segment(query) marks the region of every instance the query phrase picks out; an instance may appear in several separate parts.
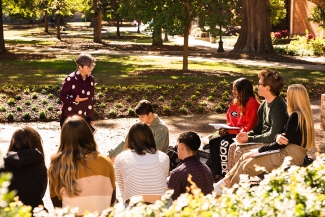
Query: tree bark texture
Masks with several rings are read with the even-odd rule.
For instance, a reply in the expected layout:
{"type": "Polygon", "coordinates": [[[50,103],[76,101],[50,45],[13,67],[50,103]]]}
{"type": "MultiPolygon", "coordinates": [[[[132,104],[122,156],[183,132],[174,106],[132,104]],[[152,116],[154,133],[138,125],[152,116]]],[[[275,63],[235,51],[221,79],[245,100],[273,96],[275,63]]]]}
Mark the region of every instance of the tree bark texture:
{"type": "Polygon", "coordinates": [[[93,0],[93,8],[95,12],[94,15],[94,42],[98,43],[102,43],[101,25],[102,23],[102,13],[100,8],[98,8],[97,4],[98,0],[93,0]]]}
{"type": "Polygon", "coordinates": [[[116,15],[116,28],[117,28],[116,32],[116,36],[119,37],[120,37],[120,19],[119,15],[116,15]]]}
{"type": "Polygon", "coordinates": [[[44,12],[44,22],[45,32],[49,33],[47,32],[49,32],[48,29],[48,13],[46,9],[44,12]]]}
{"type": "Polygon", "coordinates": [[[61,27],[60,29],[60,14],[59,12],[56,16],[56,21],[57,35],[57,39],[61,40],[60,31],[61,27]]]}
{"type": "Polygon", "coordinates": [[[185,24],[184,29],[184,37],[183,54],[183,70],[186,71],[188,70],[188,44],[189,32],[191,27],[191,23],[187,23],[189,24],[185,24]]]}
{"type": "Polygon", "coordinates": [[[3,26],[2,13],[2,0],[0,0],[0,53],[3,52],[7,51],[6,50],[4,40],[3,26]]]}
{"type": "MultiPolygon", "coordinates": [[[[153,27],[152,38],[153,39],[152,44],[154,46],[161,46],[163,45],[162,36],[162,31],[161,26],[154,25],[153,27]]],[[[155,18],[154,16],[153,21],[154,23],[155,18]]]]}
{"type": "Polygon", "coordinates": [[[270,5],[269,0],[244,0],[242,7],[242,20],[240,33],[237,41],[234,47],[234,51],[238,52],[253,53],[271,53],[275,52],[272,43],[270,34],[271,30],[270,17],[270,5]]]}

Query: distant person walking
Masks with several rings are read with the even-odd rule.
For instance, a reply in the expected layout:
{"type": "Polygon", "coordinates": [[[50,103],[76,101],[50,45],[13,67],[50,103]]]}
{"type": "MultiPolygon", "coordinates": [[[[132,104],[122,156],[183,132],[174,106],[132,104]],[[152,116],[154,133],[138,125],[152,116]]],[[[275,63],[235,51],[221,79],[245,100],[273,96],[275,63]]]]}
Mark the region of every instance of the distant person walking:
{"type": "Polygon", "coordinates": [[[81,53],[75,60],[77,66],[76,70],[67,76],[62,86],[60,94],[60,99],[62,102],[60,121],[61,128],[67,117],[75,115],[78,115],[84,118],[87,122],[89,124],[93,126],[94,124],[94,84],[95,86],[94,78],[91,74],[95,66],[95,58],[89,54],[85,53],[81,53]]]}

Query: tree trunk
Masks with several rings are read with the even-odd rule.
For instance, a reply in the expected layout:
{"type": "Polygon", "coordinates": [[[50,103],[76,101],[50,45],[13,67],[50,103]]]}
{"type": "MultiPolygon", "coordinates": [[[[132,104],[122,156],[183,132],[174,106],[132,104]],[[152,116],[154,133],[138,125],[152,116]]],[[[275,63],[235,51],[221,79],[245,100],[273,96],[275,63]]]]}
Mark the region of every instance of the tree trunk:
{"type": "Polygon", "coordinates": [[[49,33],[47,32],[49,32],[48,29],[48,13],[46,9],[44,15],[44,20],[45,32],[49,33]]]}
{"type": "Polygon", "coordinates": [[[244,0],[242,7],[242,20],[240,33],[237,41],[234,47],[234,51],[238,52],[255,53],[271,53],[275,52],[272,43],[270,34],[271,30],[270,19],[270,5],[269,0],[244,0]]]}
{"type": "Polygon", "coordinates": [[[102,14],[101,9],[97,7],[97,4],[98,0],[93,0],[93,8],[95,12],[94,15],[94,42],[98,43],[102,43],[101,24],[102,18],[102,14]]]}
{"type": "Polygon", "coordinates": [[[138,26],[137,24],[138,29],[137,27],[137,33],[140,33],[140,26],[141,20],[138,21],[137,19],[138,26]]]}
{"type": "Polygon", "coordinates": [[[184,29],[184,37],[183,54],[183,70],[186,71],[188,70],[188,44],[189,32],[191,27],[191,23],[190,22],[187,24],[185,24],[184,29]]]}
{"type": "Polygon", "coordinates": [[[116,15],[116,29],[117,27],[116,36],[119,37],[120,37],[120,19],[119,15],[116,15]]]}
{"type": "Polygon", "coordinates": [[[164,41],[167,42],[169,41],[168,36],[168,34],[166,30],[164,33],[164,41]]]}
{"type": "Polygon", "coordinates": [[[2,0],[0,0],[0,53],[3,52],[7,51],[6,50],[4,40],[3,26],[2,13],[2,0]]]}
{"type": "MultiPolygon", "coordinates": [[[[162,31],[161,26],[154,25],[156,24],[154,23],[153,27],[152,38],[153,40],[152,45],[155,46],[161,46],[163,45],[162,36],[162,31]]],[[[155,16],[153,19],[154,22],[155,18],[155,16]]]]}
{"type": "Polygon", "coordinates": [[[59,12],[56,16],[56,21],[57,35],[57,39],[61,40],[60,31],[60,16],[59,12]]]}

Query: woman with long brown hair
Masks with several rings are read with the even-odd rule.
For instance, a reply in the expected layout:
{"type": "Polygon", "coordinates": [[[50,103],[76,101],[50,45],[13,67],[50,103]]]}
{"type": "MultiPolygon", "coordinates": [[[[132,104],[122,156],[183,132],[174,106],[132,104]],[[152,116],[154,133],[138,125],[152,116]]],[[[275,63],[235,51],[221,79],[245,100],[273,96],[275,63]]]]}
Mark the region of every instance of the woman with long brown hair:
{"type": "Polygon", "coordinates": [[[61,134],[60,145],[57,153],[52,156],[48,172],[49,177],[50,195],[54,207],[79,207],[79,213],[81,216],[85,211],[96,212],[101,212],[108,207],[114,204],[116,196],[115,193],[115,177],[113,167],[111,160],[103,156],[98,152],[97,145],[90,127],[82,117],[76,115],[67,118],[62,127],[61,134]]]}

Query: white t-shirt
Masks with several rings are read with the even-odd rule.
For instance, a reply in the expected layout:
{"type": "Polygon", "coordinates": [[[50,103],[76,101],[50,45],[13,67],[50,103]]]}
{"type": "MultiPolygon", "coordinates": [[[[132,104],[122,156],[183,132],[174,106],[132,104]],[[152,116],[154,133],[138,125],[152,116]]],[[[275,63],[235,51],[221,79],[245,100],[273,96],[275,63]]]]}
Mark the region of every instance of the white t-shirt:
{"type": "Polygon", "coordinates": [[[145,155],[139,155],[135,152],[131,150],[126,150],[116,156],[115,163],[115,171],[116,181],[118,186],[120,190],[123,201],[130,199],[130,197],[138,195],[160,194],[164,194],[167,188],[166,182],[166,178],[169,172],[169,159],[168,155],[162,152],[157,150],[155,154],[146,153],[145,155]]]}

